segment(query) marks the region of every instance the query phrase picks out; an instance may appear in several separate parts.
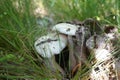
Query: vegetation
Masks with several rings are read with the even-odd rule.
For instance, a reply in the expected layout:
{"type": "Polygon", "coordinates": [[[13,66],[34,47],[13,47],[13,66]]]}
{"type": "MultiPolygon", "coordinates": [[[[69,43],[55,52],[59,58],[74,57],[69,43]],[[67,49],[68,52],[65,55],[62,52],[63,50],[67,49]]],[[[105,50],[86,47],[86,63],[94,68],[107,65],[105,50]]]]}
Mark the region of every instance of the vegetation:
{"type": "Polygon", "coordinates": [[[46,29],[44,28],[39,28],[36,24],[36,20],[33,14],[33,9],[34,7],[30,5],[35,5],[33,4],[32,4],[32,0],[1,0],[0,3],[0,41],[0,79],[7,80],[29,79],[38,80],[43,78],[43,80],[45,76],[48,76],[45,69],[41,69],[44,67],[39,64],[42,64],[41,58],[34,52],[33,44],[37,35],[41,36],[41,35],[45,34],[46,29]],[[15,3],[20,6],[16,7],[15,7],[15,3]]]}
{"type": "MultiPolygon", "coordinates": [[[[23,80],[27,79],[38,80],[48,80],[52,78],[59,78],[59,75],[51,74],[49,70],[44,67],[43,63],[43,59],[38,55],[34,49],[34,42],[36,38],[41,36],[47,33],[47,30],[45,26],[43,27],[39,27],[36,23],[36,18],[34,14],[35,5],[33,1],[34,0],[0,0],[0,79],[3,80],[23,80]],[[50,74],[52,75],[47,75],[50,74]]],[[[119,29],[120,27],[120,1],[118,0],[112,0],[111,2],[106,0],[40,0],[43,2],[44,6],[47,10],[49,16],[53,15],[53,17],[54,23],[67,21],[74,20],[74,19],[83,20],[87,18],[94,18],[101,21],[102,23],[116,25],[119,29]]],[[[74,79],[77,80],[77,78],[74,79]]]]}
{"type": "Polygon", "coordinates": [[[83,20],[87,18],[95,18],[102,21],[107,23],[118,24],[120,19],[119,15],[120,11],[119,12],[120,6],[119,4],[120,2],[119,0],[108,1],[102,0],[70,0],[72,1],[64,0],[49,0],[45,1],[43,0],[43,2],[45,6],[49,12],[51,15],[51,13],[56,15],[54,15],[55,20],[62,21],[77,19],[79,20],[83,20]]]}

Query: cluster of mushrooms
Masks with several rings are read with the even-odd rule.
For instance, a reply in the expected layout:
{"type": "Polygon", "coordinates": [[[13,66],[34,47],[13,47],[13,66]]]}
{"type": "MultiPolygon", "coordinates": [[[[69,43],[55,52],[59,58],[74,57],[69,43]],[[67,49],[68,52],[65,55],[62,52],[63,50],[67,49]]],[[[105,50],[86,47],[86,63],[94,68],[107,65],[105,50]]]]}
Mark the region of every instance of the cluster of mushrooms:
{"type": "Polygon", "coordinates": [[[114,42],[118,41],[119,36],[118,29],[114,26],[104,26],[104,27],[96,20],[89,18],[85,20],[81,22],[76,20],[68,22],[60,23],[59,23],[52,27],[51,32],[48,34],[44,36],[42,36],[36,40],[34,45],[36,50],[40,55],[44,59],[46,67],[50,69],[51,71],[56,72],[58,71],[64,78],[73,78],[79,69],[82,70],[82,65],[84,65],[88,67],[91,67],[89,73],[89,79],[86,80],[116,80],[119,78],[120,80],[120,75],[119,77],[120,71],[116,69],[120,68],[120,62],[116,60],[112,53],[114,49],[114,45],[113,47],[114,42]],[[93,55],[93,60],[89,61],[88,62],[88,57],[91,55],[93,55]],[[116,61],[118,65],[116,66],[116,61]]]}

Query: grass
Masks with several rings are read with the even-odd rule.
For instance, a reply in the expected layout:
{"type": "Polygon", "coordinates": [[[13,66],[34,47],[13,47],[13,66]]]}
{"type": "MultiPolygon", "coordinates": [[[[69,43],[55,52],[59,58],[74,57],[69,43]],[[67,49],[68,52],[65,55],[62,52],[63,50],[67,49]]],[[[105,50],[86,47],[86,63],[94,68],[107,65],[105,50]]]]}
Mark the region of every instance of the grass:
{"type": "Polygon", "coordinates": [[[33,45],[35,40],[36,36],[40,36],[46,33],[46,28],[39,28],[36,24],[36,19],[34,15],[33,14],[33,9],[35,8],[30,6],[35,4],[32,4],[32,0],[20,0],[22,1],[16,0],[5,0],[0,2],[0,23],[1,21],[0,28],[0,66],[0,79],[7,80],[16,80],[20,79],[21,80],[26,79],[41,80],[45,78],[45,76],[48,80],[49,75],[45,74],[48,72],[45,68],[43,69],[44,66],[41,66],[42,62],[40,57],[35,53],[33,45]],[[13,2],[18,2],[18,3],[19,6],[17,10],[16,8],[13,4],[13,2]]]}
{"type": "MultiPolygon", "coordinates": [[[[98,1],[94,0],[74,0],[70,1],[66,0],[49,0],[45,1],[43,0],[43,3],[47,9],[50,15],[51,13],[54,14],[55,14],[55,20],[60,21],[64,21],[76,19],[81,20],[83,20],[87,18],[94,18],[99,19],[107,23],[107,22],[117,24],[117,22],[116,18],[112,18],[115,17],[117,17],[118,19],[119,15],[119,10],[120,6],[119,5],[120,1],[118,0],[114,0],[110,2],[111,1],[97,0],[98,1]]],[[[119,19],[118,20],[119,22],[119,19]]]]}
{"type": "MultiPolygon", "coordinates": [[[[47,75],[51,72],[44,67],[42,58],[35,52],[34,47],[34,42],[36,38],[46,34],[47,32],[46,26],[40,27],[36,24],[36,18],[34,14],[35,5],[33,1],[34,0],[0,0],[0,79],[3,80],[23,80],[27,79],[38,80],[48,80],[51,78],[55,78],[53,77],[59,78],[59,75],[47,75]]],[[[87,18],[93,18],[97,19],[101,21],[101,23],[107,24],[111,24],[116,25],[120,28],[120,10],[119,12],[120,6],[120,1],[118,0],[109,1],[101,0],[70,0],[72,1],[64,0],[42,0],[45,8],[47,9],[49,15],[53,14],[54,23],[56,23],[60,21],[69,21],[74,19],[83,20],[87,18]]],[[[81,73],[74,78],[74,80],[78,80],[79,77],[81,73]]]]}

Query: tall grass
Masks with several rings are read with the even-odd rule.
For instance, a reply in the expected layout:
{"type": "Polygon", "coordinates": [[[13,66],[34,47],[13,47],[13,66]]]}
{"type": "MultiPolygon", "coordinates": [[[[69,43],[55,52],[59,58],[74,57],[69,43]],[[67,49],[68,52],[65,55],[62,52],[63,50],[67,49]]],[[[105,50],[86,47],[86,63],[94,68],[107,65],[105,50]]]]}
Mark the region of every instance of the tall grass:
{"type": "Polygon", "coordinates": [[[34,48],[33,47],[36,36],[40,36],[46,33],[46,29],[45,28],[41,28],[36,25],[36,19],[33,13],[34,7],[33,0],[0,0],[0,80],[22,80],[29,79],[36,80],[49,79],[46,77],[50,77],[51,76],[46,74],[50,70],[46,70],[46,68],[44,68],[42,60],[34,50],[34,48]]]}
{"type": "MultiPolygon", "coordinates": [[[[120,10],[120,4],[119,6],[120,1],[118,0],[107,1],[103,0],[70,0],[72,1],[66,0],[46,0],[48,1],[42,0],[44,5],[47,9],[50,15],[51,13],[54,14],[55,18],[54,16],[55,20],[60,21],[64,21],[76,19],[81,20],[83,20],[87,18],[95,18],[99,20],[99,19],[107,23],[117,24],[117,20],[116,19],[120,16],[117,14],[120,14],[119,8],[120,10]]],[[[118,22],[120,20],[119,18],[118,22]]]]}

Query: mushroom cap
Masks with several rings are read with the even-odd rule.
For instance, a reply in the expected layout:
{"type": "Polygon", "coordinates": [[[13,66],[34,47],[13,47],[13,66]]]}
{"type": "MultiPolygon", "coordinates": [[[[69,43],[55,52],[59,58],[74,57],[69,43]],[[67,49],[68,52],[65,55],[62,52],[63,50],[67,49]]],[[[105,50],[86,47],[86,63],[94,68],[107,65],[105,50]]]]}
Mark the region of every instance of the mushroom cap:
{"type": "Polygon", "coordinates": [[[53,56],[55,54],[59,54],[67,45],[67,37],[65,35],[54,33],[50,34],[49,34],[45,36],[40,37],[37,41],[36,40],[34,45],[36,50],[41,56],[45,58],[49,58],[53,56]]]}
{"type": "Polygon", "coordinates": [[[111,46],[108,41],[106,37],[101,35],[96,35],[96,43],[97,47],[95,49],[95,45],[94,36],[90,37],[86,42],[86,45],[89,50],[89,51],[93,51],[93,55],[94,54],[97,61],[103,61],[108,59],[111,58],[112,55],[110,51],[111,51],[110,45],[111,46]]]}
{"type": "Polygon", "coordinates": [[[96,49],[95,52],[95,57],[98,62],[100,61],[104,61],[109,59],[113,56],[112,55],[109,50],[103,49],[96,49]]]}
{"type": "Polygon", "coordinates": [[[75,36],[76,31],[77,31],[80,26],[78,25],[66,23],[60,23],[58,24],[54,26],[53,26],[52,30],[55,31],[59,31],[57,32],[62,33],[68,35],[75,36]]]}
{"type": "MultiPolygon", "coordinates": [[[[99,49],[101,48],[101,49],[105,48],[106,44],[106,37],[100,35],[96,35],[96,44],[99,49]]],[[[95,45],[94,36],[92,36],[86,41],[86,45],[89,50],[93,50],[95,47],[95,45]]]]}

